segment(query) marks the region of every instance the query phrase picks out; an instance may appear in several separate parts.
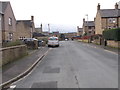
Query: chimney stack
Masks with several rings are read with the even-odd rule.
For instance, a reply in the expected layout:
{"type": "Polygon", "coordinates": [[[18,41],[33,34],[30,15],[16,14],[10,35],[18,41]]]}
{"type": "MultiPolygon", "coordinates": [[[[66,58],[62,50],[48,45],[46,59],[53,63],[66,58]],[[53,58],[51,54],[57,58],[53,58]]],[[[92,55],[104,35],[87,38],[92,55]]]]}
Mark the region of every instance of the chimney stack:
{"type": "Polygon", "coordinates": [[[41,27],[42,29],[42,24],[40,25],[41,27]]]}
{"type": "Polygon", "coordinates": [[[94,22],[96,20],[95,16],[94,18],[94,22]]]}
{"type": "Polygon", "coordinates": [[[85,22],[85,18],[83,18],[83,22],[85,22]]]}
{"type": "Polygon", "coordinates": [[[97,10],[100,10],[100,3],[98,3],[97,10]]]}
{"type": "Polygon", "coordinates": [[[118,9],[118,4],[116,2],[115,7],[115,9],[118,9]]]}
{"type": "Polygon", "coordinates": [[[34,16],[31,16],[31,19],[34,23],[34,16]]]}

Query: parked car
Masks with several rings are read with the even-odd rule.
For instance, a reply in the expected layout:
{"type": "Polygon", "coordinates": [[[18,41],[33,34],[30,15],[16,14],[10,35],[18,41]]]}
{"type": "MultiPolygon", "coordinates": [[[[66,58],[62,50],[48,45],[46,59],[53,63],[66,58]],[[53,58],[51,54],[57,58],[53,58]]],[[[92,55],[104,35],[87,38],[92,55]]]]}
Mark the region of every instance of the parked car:
{"type": "Polygon", "coordinates": [[[38,47],[43,46],[44,41],[42,40],[38,40],[38,47]]]}
{"type": "Polygon", "coordinates": [[[58,37],[56,37],[52,36],[54,37],[49,37],[48,40],[48,47],[52,46],[56,46],[59,47],[59,41],[58,37]]]}

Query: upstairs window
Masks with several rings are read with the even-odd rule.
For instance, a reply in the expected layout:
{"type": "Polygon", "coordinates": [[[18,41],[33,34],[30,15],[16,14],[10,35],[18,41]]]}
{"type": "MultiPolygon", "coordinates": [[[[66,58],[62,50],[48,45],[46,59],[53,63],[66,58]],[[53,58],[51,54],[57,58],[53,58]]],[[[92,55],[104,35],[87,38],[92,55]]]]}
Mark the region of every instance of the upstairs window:
{"type": "Polygon", "coordinates": [[[9,17],[9,25],[12,26],[12,18],[9,17]]]}
{"type": "Polygon", "coordinates": [[[117,23],[117,19],[115,18],[109,18],[108,21],[108,23],[117,23]]]}

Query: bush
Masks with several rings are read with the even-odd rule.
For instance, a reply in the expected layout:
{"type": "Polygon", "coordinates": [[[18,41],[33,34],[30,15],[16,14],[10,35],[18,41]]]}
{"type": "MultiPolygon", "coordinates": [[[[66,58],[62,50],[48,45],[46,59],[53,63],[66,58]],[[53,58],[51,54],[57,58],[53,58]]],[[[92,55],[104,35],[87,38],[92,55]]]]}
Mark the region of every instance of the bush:
{"type": "Polygon", "coordinates": [[[111,29],[103,31],[103,37],[107,40],[111,40],[120,41],[120,28],[116,28],[118,29],[111,29]]]}

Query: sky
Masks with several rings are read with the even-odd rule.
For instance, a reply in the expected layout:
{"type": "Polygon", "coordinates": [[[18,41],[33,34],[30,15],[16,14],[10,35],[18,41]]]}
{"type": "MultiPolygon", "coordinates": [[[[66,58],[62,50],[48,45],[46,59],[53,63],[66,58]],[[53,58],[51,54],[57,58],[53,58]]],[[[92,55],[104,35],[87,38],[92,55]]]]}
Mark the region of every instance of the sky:
{"type": "MultiPolygon", "coordinates": [[[[52,31],[69,32],[76,32],[77,30],[77,26],[82,27],[83,22],[83,18],[85,18],[87,21],[87,16],[86,16],[88,13],[88,19],[89,21],[93,21],[95,16],[96,16],[97,10],[97,6],[99,2],[101,6],[101,9],[113,9],[116,2],[119,2],[120,0],[9,0],[11,4],[15,17],[18,20],[27,20],[31,19],[31,15],[35,16],[34,17],[35,25],[35,27],[40,27],[41,22],[43,25],[43,30],[46,31],[48,30],[48,24],[50,24],[50,30],[52,31]]],[[[1,1],[6,1],[4,0],[3,0],[1,1]]]]}

